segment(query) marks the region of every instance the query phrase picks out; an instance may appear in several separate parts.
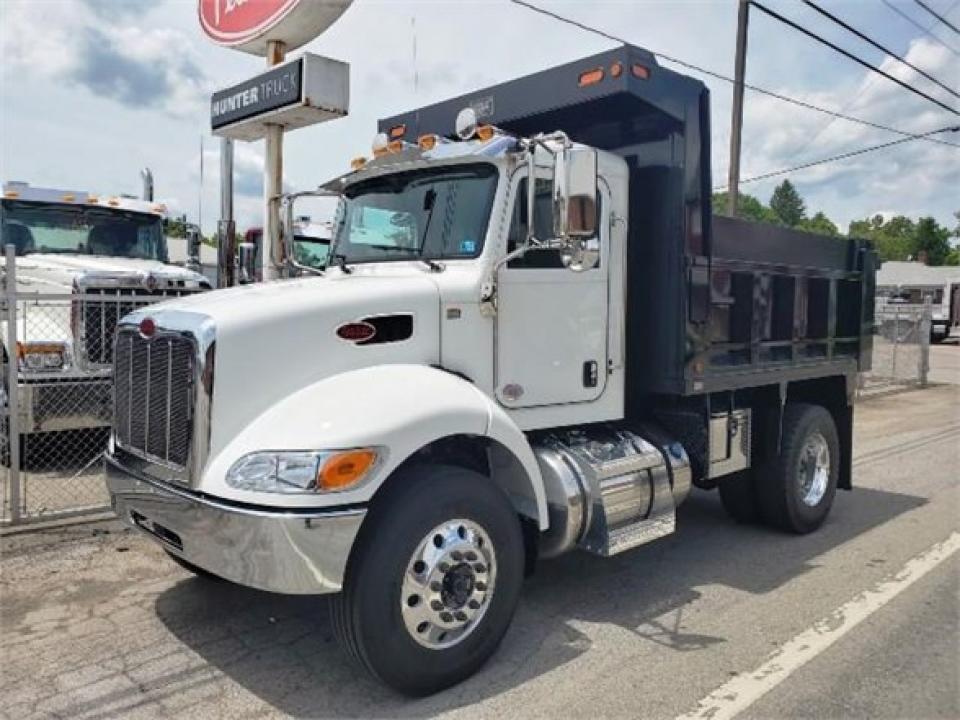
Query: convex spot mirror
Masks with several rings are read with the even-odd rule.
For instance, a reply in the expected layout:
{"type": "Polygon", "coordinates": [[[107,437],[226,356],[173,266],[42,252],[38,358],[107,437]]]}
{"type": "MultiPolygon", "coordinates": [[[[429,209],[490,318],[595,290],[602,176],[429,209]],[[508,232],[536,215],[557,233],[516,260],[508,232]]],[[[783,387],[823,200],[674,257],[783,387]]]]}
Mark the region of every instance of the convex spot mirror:
{"type": "Polygon", "coordinates": [[[564,148],[555,154],[553,206],[554,212],[554,234],[561,244],[561,257],[568,268],[575,271],[587,270],[596,266],[600,258],[597,230],[597,151],[591,148],[574,146],[564,148]]]}

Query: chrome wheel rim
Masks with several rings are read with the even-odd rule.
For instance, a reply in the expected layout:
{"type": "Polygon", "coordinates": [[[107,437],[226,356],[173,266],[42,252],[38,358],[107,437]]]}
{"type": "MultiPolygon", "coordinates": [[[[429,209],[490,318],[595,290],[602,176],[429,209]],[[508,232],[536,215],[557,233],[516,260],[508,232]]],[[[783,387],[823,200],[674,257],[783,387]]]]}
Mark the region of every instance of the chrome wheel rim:
{"type": "Polygon", "coordinates": [[[402,617],[407,631],[417,643],[430,649],[445,649],[460,643],[476,629],[490,604],[496,584],[496,553],[488,533],[476,522],[464,519],[454,519],[437,526],[426,535],[416,547],[407,565],[402,583],[400,600],[402,617]]]}
{"type": "Polygon", "coordinates": [[[808,438],[801,451],[798,470],[798,478],[800,490],[800,497],[805,506],[812,507],[818,505],[826,493],[830,474],[830,457],[828,444],[822,433],[816,432],[808,438]]]}

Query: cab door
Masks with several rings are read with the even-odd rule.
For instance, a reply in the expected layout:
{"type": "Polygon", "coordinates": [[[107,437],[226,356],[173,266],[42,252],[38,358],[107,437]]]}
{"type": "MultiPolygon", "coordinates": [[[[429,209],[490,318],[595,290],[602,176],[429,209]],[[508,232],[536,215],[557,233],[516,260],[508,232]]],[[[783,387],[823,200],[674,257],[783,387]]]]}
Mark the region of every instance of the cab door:
{"type": "MultiPolygon", "coordinates": [[[[601,181],[598,196],[598,236],[590,242],[600,243],[601,259],[596,268],[576,273],[563,266],[558,250],[532,250],[500,267],[497,280],[496,363],[496,397],[507,408],[524,408],[593,401],[603,393],[607,377],[608,287],[609,261],[609,194],[601,181]]],[[[527,229],[526,177],[514,184],[508,252],[524,242],[527,229]]],[[[547,239],[552,231],[551,182],[538,178],[536,187],[535,236],[547,239]]]]}

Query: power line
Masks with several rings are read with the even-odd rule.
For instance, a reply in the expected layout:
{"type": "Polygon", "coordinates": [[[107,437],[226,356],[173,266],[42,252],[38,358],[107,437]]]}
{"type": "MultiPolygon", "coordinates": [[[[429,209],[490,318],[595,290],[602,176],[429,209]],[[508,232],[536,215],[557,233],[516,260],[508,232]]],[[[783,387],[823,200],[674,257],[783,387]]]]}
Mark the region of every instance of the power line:
{"type": "MultiPolygon", "coordinates": [[[[744,87],[753,91],[793,105],[824,114],[834,118],[893,133],[911,139],[917,139],[952,147],[960,147],[960,145],[921,134],[909,132],[832,110],[748,83],[744,83],[744,87]]],[[[510,0],[513,3],[558,21],[597,35],[620,44],[631,45],[631,42],[601,30],[584,24],[523,0],[510,0]]],[[[657,51],[647,49],[653,54],[664,60],[703,74],[733,84],[733,78],[657,51]]]]}
{"type": "Polygon", "coordinates": [[[960,115],[958,111],[933,97],[860,58],[848,51],[831,42],[793,21],[766,7],[755,0],[750,0],[750,4],[759,10],[815,40],[876,73],[883,76],[907,90],[933,103],[954,115],[960,115]]]}
{"type": "MultiPolygon", "coordinates": [[[[805,169],[842,160],[898,145],[920,139],[927,136],[945,132],[960,132],[960,126],[949,126],[927,132],[915,137],[908,137],[852,151],[805,163],[788,168],[765,173],[740,180],[740,184],[755,182],[796,172],[805,169]]],[[[721,191],[727,189],[727,186],[714,187],[714,191],[721,191]]]]}
{"type": "MultiPolygon", "coordinates": [[[[867,90],[871,88],[878,79],[877,75],[870,75],[867,81],[862,84],[855,96],[844,104],[839,112],[845,112],[854,107],[867,90]]],[[[813,145],[836,120],[838,118],[830,118],[818,131],[810,141],[809,145],[813,145]]],[[[960,0],[955,0],[947,10],[945,14],[949,14],[956,7],[960,4],[960,0]]],[[[926,32],[937,22],[935,20],[920,29],[926,32]]],[[[937,140],[927,139],[933,142],[943,142],[937,140]]]]}
{"type": "Polygon", "coordinates": [[[930,14],[956,33],[960,35],[960,29],[959,29],[943,17],[930,8],[928,5],[921,0],[914,0],[914,2],[925,10],[930,14]]]}
{"type": "Polygon", "coordinates": [[[803,0],[803,2],[817,12],[884,53],[911,68],[919,74],[941,87],[955,97],[960,98],[960,94],[923,70],[901,56],[885,47],[841,19],[822,8],[810,0],[803,0]]]}
{"type": "MultiPolygon", "coordinates": [[[[841,160],[916,140],[926,140],[956,147],[960,145],[936,139],[933,135],[949,131],[954,132],[960,131],[960,126],[950,126],[918,134],[909,133],[830,111],[820,107],[744,83],[744,87],[804,107],[857,123],[882,129],[905,136],[900,139],[823,159],[741,180],[740,183],[747,183],[794,172],[811,167],[841,160]]],[[[629,41],[534,5],[524,0],[510,0],[515,4],[522,6],[561,22],[621,44],[630,45],[629,41]]],[[[722,80],[733,82],[731,78],[656,51],[649,51],[666,60],[722,80]]],[[[720,186],[713,190],[724,190],[727,186],[720,186]]]]}
{"type": "Polygon", "coordinates": [[[955,55],[960,56],[960,52],[942,40],[929,29],[922,26],[912,18],[899,9],[888,0],[881,1],[891,10],[942,46],[949,50],[955,55]]]}

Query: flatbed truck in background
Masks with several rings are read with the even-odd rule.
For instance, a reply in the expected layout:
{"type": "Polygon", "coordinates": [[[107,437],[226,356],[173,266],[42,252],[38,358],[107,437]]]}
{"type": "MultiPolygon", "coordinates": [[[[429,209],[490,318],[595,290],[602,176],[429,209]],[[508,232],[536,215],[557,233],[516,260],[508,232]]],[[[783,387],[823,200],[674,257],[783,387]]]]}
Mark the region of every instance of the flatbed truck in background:
{"type": "Polygon", "coordinates": [[[855,375],[870,367],[876,258],[869,245],[711,215],[709,95],[702,83],[658,66],[650,52],[627,46],[382,121],[371,158],[324,187],[342,197],[327,267],[320,276],[233,288],[135,312],[123,320],[116,339],[114,434],[106,460],[110,490],[118,515],[159,542],[180,565],[244,585],[287,594],[333,593],[333,624],[346,652],[381,680],[407,694],[431,693],[469,677],[497,648],[515,612],[523,578],[540,560],[578,549],[609,557],[675,532],[676,510],[693,487],[717,490],[733,518],[806,534],[824,523],[838,488],[850,489],[855,375]]]}

